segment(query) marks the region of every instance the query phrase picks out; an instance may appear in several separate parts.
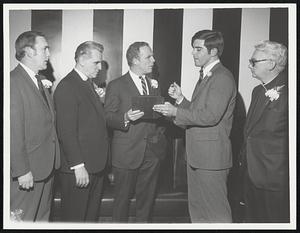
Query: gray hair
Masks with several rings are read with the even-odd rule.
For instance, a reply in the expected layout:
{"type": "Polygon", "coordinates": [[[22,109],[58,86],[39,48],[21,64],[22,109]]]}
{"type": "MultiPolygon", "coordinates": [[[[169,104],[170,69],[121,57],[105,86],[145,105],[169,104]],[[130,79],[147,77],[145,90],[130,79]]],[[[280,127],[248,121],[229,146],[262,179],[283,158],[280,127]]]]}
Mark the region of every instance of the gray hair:
{"type": "Polygon", "coordinates": [[[101,53],[103,52],[104,48],[102,44],[92,41],[88,41],[81,43],[77,48],[75,54],[75,61],[77,62],[79,57],[86,54],[89,56],[90,56],[91,49],[92,50],[97,50],[101,53]]]}
{"type": "Polygon", "coordinates": [[[255,45],[255,49],[263,52],[271,56],[269,57],[276,62],[277,66],[277,68],[279,71],[280,72],[284,69],[287,62],[287,49],[284,45],[273,41],[265,40],[255,45]]]}

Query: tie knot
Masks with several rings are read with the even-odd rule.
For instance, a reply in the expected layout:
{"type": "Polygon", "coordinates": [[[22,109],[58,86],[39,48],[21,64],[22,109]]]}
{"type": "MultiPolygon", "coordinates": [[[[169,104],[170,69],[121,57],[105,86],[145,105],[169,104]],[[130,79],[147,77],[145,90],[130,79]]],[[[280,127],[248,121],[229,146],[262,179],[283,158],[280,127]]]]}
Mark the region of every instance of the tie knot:
{"type": "Polygon", "coordinates": [[[202,66],[199,72],[200,74],[200,79],[203,79],[203,66],[202,66]]]}

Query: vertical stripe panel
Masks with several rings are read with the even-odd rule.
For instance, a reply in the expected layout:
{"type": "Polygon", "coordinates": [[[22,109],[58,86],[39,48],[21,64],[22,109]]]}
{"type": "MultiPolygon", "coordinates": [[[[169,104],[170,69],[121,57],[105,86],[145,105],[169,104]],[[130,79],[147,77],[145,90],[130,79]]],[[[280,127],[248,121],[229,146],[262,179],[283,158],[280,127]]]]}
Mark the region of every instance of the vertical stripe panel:
{"type": "MultiPolygon", "coordinates": [[[[223,53],[220,58],[221,61],[224,65],[227,68],[231,71],[234,77],[236,82],[236,86],[238,86],[239,70],[240,40],[241,20],[241,16],[242,10],[238,8],[232,9],[214,9],[213,14],[213,29],[220,31],[223,35],[224,41],[224,48],[223,53]]],[[[236,190],[232,189],[237,181],[236,176],[234,173],[238,163],[238,155],[240,151],[243,141],[243,129],[246,116],[245,108],[242,100],[239,94],[237,94],[236,101],[236,106],[234,111],[232,128],[231,133],[231,138],[232,142],[233,164],[233,168],[231,172],[233,175],[229,176],[228,181],[228,193],[234,192],[236,190]]],[[[229,201],[232,201],[235,195],[229,195],[230,198],[229,201]]]]}
{"type": "Polygon", "coordinates": [[[239,76],[240,74],[239,83],[239,91],[244,101],[246,110],[247,111],[249,107],[251,99],[251,94],[254,87],[259,84],[259,81],[251,77],[251,73],[248,67],[248,59],[251,58],[252,54],[254,50],[254,45],[260,41],[269,39],[269,27],[270,9],[266,9],[262,8],[261,9],[249,8],[246,9],[242,9],[241,37],[240,48],[240,61],[239,76]]]}
{"type": "Polygon", "coordinates": [[[31,26],[33,30],[42,32],[46,37],[47,40],[50,47],[50,62],[49,62],[46,70],[40,72],[47,77],[50,81],[54,82],[55,87],[57,83],[53,81],[60,79],[57,73],[57,69],[52,68],[59,65],[58,61],[61,54],[62,27],[62,10],[32,10],[32,22],[31,26]]]}
{"type": "Polygon", "coordinates": [[[15,42],[17,38],[21,33],[31,30],[31,10],[9,10],[9,33],[10,53],[10,70],[14,69],[14,68],[18,63],[18,62],[15,57],[15,42]]]}
{"type": "Polygon", "coordinates": [[[226,67],[232,72],[238,86],[239,68],[239,59],[240,43],[241,17],[241,9],[235,8],[233,9],[213,9],[213,29],[219,31],[223,34],[224,42],[224,48],[223,53],[221,57],[221,61],[224,65],[226,67]]]}
{"type": "Polygon", "coordinates": [[[183,94],[188,98],[186,99],[191,99],[192,93],[199,77],[199,68],[195,67],[192,55],[191,38],[197,31],[207,29],[212,29],[212,25],[213,9],[184,9],[183,18],[183,31],[182,36],[183,34],[182,45],[182,61],[181,82],[181,86],[183,94]]]}
{"type": "Polygon", "coordinates": [[[181,65],[182,30],[183,14],[183,9],[162,9],[160,10],[154,10],[154,25],[153,44],[154,56],[156,61],[156,65],[153,73],[154,77],[159,79],[161,85],[162,95],[166,97],[168,96],[167,92],[169,87],[171,83],[175,82],[180,83],[181,65]]]}
{"type": "Polygon", "coordinates": [[[58,69],[60,74],[60,78],[63,78],[67,74],[74,68],[75,64],[74,55],[75,55],[75,51],[79,44],[85,41],[93,40],[93,10],[63,10],[62,21],[62,52],[59,61],[58,69]]]}
{"type": "Polygon", "coordinates": [[[122,42],[123,38],[123,10],[94,10],[94,18],[93,29],[94,33],[93,36],[95,41],[103,44],[104,48],[104,52],[103,59],[107,61],[109,66],[108,73],[108,80],[116,78],[120,76],[122,72],[122,56],[123,46],[122,42]]]}
{"type": "Polygon", "coordinates": [[[288,8],[271,8],[270,11],[270,39],[271,41],[275,41],[283,44],[286,46],[288,46],[288,8]]]}
{"type": "Polygon", "coordinates": [[[136,41],[144,41],[148,43],[152,48],[153,44],[153,9],[124,9],[124,15],[123,38],[123,44],[122,75],[128,71],[128,66],[126,58],[126,52],[130,44],[136,41]]]}

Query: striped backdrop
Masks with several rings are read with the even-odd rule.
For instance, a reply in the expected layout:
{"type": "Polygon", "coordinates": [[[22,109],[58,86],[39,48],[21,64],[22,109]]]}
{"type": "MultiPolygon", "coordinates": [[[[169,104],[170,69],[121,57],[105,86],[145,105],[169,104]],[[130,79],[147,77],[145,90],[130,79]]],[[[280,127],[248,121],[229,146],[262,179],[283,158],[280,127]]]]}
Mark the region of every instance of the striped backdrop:
{"type": "Polygon", "coordinates": [[[116,78],[128,70],[125,54],[128,47],[133,41],[147,41],[153,49],[157,64],[152,75],[160,81],[164,97],[167,96],[167,90],[170,84],[175,81],[181,85],[184,95],[190,98],[198,77],[198,71],[194,64],[191,52],[191,38],[196,31],[204,29],[216,29],[223,33],[225,41],[225,48],[221,60],[225,66],[229,68],[234,75],[238,89],[247,110],[250,103],[252,88],[259,83],[252,78],[248,68],[248,60],[251,56],[254,44],[261,40],[266,39],[274,40],[287,45],[288,39],[288,8],[180,8],[176,9],[93,9],[11,10],[9,12],[10,68],[13,69],[17,63],[14,57],[14,42],[20,33],[27,30],[38,30],[45,34],[49,42],[51,55],[50,61],[51,65],[49,75],[53,77],[54,83],[54,90],[58,82],[75,66],[74,53],[77,46],[82,42],[88,40],[94,40],[104,45],[104,58],[109,64],[109,77],[116,78]]]}

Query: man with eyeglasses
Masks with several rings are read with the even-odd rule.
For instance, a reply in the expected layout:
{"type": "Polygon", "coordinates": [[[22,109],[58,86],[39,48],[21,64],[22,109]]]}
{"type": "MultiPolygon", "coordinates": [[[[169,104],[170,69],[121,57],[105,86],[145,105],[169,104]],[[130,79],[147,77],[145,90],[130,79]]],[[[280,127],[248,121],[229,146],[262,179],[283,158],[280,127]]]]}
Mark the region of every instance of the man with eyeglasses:
{"type": "Polygon", "coordinates": [[[254,88],[245,126],[245,145],[242,152],[242,163],[245,167],[244,187],[245,209],[245,222],[257,222],[270,223],[289,222],[289,176],[288,131],[288,104],[287,81],[287,75],[284,71],[287,59],[287,48],[283,45],[276,42],[268,41],[263,41],[255,46],[255,50],[250,61],[249,67],[253,77],[261,81],[261,84],[254,88]]]}

